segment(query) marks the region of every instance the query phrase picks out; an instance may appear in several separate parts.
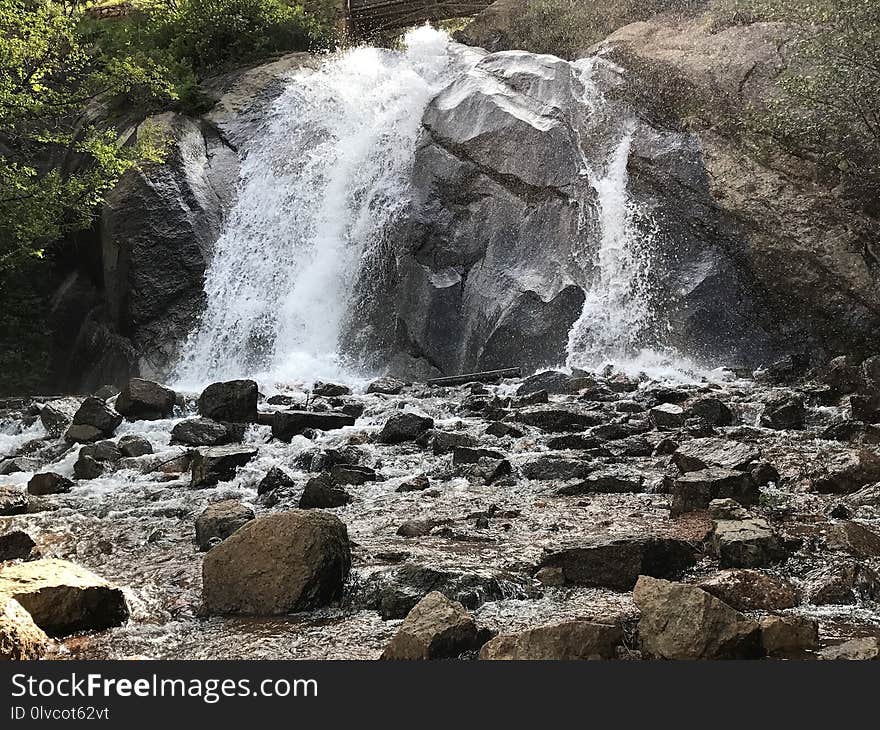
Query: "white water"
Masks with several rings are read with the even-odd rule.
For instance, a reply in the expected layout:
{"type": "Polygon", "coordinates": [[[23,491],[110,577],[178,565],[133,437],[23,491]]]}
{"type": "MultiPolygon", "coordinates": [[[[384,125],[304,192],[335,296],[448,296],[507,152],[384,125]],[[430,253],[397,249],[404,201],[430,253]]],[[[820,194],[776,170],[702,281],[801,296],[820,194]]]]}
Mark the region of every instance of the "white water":
{"type": "Polygon", "coordinates": [[[183,355],[174,375],[178,385],[196,387],[212,380],[251,376],[273,383],[351,376],[339,354],[339,338],[344,326],[356,280],[363,262],[381,251],[383,236],[407,205],[411,164],[424,109],[460,65],[467,65],[445,35],[426,26],[407,33],[403,53],[363,46],[332,57],[319,70],[297,72],[273,106],[269,121],[251,145],[242,166],[238,198],[206,275],[207,308],[200,323],[183,348],[183,355]]]}

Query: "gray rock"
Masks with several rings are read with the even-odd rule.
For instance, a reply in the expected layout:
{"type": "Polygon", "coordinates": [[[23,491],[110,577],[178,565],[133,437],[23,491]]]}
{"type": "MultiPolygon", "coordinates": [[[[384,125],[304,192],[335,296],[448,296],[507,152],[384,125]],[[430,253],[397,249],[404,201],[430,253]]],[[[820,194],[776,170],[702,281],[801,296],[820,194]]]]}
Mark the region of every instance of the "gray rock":
{"type": "Polygon", "coordinates": [[[392,377],[388,376],[376,379],[368,385],[366,392],[372,394],[399,395],[402,391],[406,384],[402,381],[392,377]]]}
{"type": "Polygon", "coordinates": [[[244,435],[244,429],[242,425],[228,422],[220,422],[201,417],[186,419],[175,424],[171,432],[171,442],[193,446],[217,446],[233,444],[241,441],[244,435]]]}
{"type": "Polygon", "coordinates": [[[684,409],[679,405],[671,403],[665,403],[650,409],[649,414],[649,418],[656,428],[663,430],[676,429],[684,425],[685,421],[684,409]]]}
{"type": "Polygon", "coordinates": [[[237,500],[225,500],[209,505],[197,518],[195,524],[195,539],[200,550],[207,551],[217,543],[227,538],[255,517],[253,510],[237,500]]]}
{"type": "Polygon", "coordinates": [[[698,438],[681,444],[672,455],[671,460],[683,473],[702,470],[711,467],[718,467],[735,470],[747,470],[752,463],[760,458],[760,451],[757,447],[740,442],[722,438],[698,438]]]}
{"type": "Polygon", "coordinates": [[[880,660],[880,637],[863,637],[854,639],[823,649],[819,654],[819,658],[825,660],[880,660]]]}
{"type": "Polygon", "coordinates": [[[530,376],[524,380],[517,390],[517,396],[523,396],[542,391],[552,394],[565,394],[574,392],[572,377],[562,372],[550,370],[530,376]]]}
{"type": "Polygon", "coordinates": [[[415,440],[434,426],[434,422],[431,418],[410,412],[401,412],[393,415],[387,420],[378,436],[380,442],[388,444],[395,444],[415,440]]]}
{"type": "Polygon", "coordinates": [[[806,411],[802,400],[796,396],[782,396],[772,400],[765,405],[760,420],[762,426],[778,430],[798,430],[804,427],[806,411]]]}
{"type": "Polygon", "coordinates": [[[290,442],[294,435],[299,435],[311,429],[326,431],[335,430],[354,425],[357,417],[345,413],[304,411],[298,410],[290,410],[288,411],[279,411],[273,414],[272,431],[274,437],[280,440],[290,442]]]}
{"type": "Polygon", "coordinates": [[[82,403],[73,418],[72,424],[66,433],[65,438],[69,441],[87,443],[111,437],[122,422],[123,416],[108,406],[104,401],[94,397],[88,397],[82,403]]]}
{"type": "Polygon", "coordinates": [[[136,435],[127,435],[120,438],[118,442],[118,447],[122,456],[128,458],[134,458],[154,453],[151,442],[144,437],[136,435]]]}
{"type": "Polygon", "coordinates": [[[431,483],[427,476],[423,474],[419,474],[406,480],[399,485],[395,491],[402,493],[418,491],[423,491],[431,487],[431,483]]]}
{"type": "Polygon", "coordinates": [[[684,474],[673,481],[671,513],[673,517],[693,511],[706,509],[713,500],[724,498],[730,498],[745,506],[757,504],[760,495],[757,486],[748,473],[714,467],[684,474]]]}
{"type": "Polygon", "coordinates": [[[228,481],[234,478],[239,468],[249,463],[259,453],[256,448],[224,446],[210,448],[195,453],[191,466],[191,487],[198,488],[212,486],[220,482],[228,481]]]}
{"type": "Polygon", "coordinates": [[[436,456],[452,452],[458,447],[475,447],[478,442],[476,438],[470,434],[465,432],[461,432],[434,430],[432,441],[433,452],[436,456]]]}
{"type": "Polygon", "coordinates": [[[766,520],[759,518],[751,518],[742,520],[723,520],[716,522],[712,539],[713,549],[723,568],[752,568],[766,566],[784,559],[787,555],[782,541],[766,520]]]}
{"type": "Polygon", "coordinates": [[[299,502],[300,509],[321,509],[341,507],[352,501],[351,495],[342,488],[333,483],[329,476],[322,475],[313,478],[308,481],[299,502]]]}
{"type": "Polygon", "coordinates": [[[548,454],[533,458],[523,463],[520,468],[523,476],[527,479],[534,480],[557,480],[584,479],[597,469],[597,465],[589,460],[581,458],[574,458],[553,454],[548,454]]]}
{"type": "Polygon", "coordinates": [[[258,485],[257,490],[257,494],[261,496],[279,489],[292,489],[296,486],[296,482],[284,471],[277,467],[272,467],[263,478],[258,485]]]}
{"type": "Polygon", "coordinates": [[[139,378],[132,378],[118,395],[115,405],[116,410],[129,420],[157,420],[171,417],[176,400],[175,392],[157,383],[139,378]]]}
{"type": "Polygon", "coordinates": [[[849,494],[857,491],[866,485],[880,480],[880,454],[868,448],[864,448],[857,451],[835,454],[821,465],[825,475],[815,480],[813,484],[817,492],[828,494],[849,494]]]}
{"type": "Polygon", "coordinates": [[[46,403],[40,411],[40,420],[49,435],[56,438],[61,437],[72,422],[74,416],[80,405],[79,399],[71,398],[64,398],[50,401],[46,403]]]}
{"type": "Polygon", "coordinates": [[[592,473],[576,484],[563,487],[556,491],[557,496],[576,496],[593,493],[639,493],[644,491],[645,484],[644,479],[640,474],[629,472],[617,472],[604,469],[600,472],[592,473]]]}
{"type": "Polygon", "coordinates": [[[856,557],[863,558],[871,558],[880,557],[880,534],[856,522],[844,520],[830,526],[826,532],[826,540],[830,547],[843,550],[856,557]]]}
{"type": "Polygon", "coordinates": [[[816,605],[852,605],[861,600],[875,600],[880,598],[880,576],[868,566],[852,560],[844,560],[825,568],[821,568],[807,575],[805,594],[807,602],[816,605]]]}
{"type": "Polygon", "coordinates": [[[732,424],[734,419],[734,415],[730,408],[720,399],[711,397],[704,397],[693,401],[687,408],[687,413],[688,417],[698,417],[704,419],[710,426],[728,426],[732,424]]]}
{"type": "Polygon", "coordinates": [[[362,485],[366,483],[379,480],[379,476],[374,469],[360,465],[338,464],[332,467],[330,471],[331,480],[337,484],[344,485],[362,485]]]}
{"type": "Polygon", "coordinates": [[[28,508],[28,492],[16,486],[12,486],[0,485],[0,516],[11,516],[26,513],[28,508]]]}
{"type": "Polygon", "coordinates": [[[527,425],[533,426],[547,432],[558,432],[579,431],[594,426],[600,425],[605,419],[601,412],[574,405],[562,405],[553,404],[545,406],[539,406],[518,411],[515,416],[516,420],[527,425]]]}

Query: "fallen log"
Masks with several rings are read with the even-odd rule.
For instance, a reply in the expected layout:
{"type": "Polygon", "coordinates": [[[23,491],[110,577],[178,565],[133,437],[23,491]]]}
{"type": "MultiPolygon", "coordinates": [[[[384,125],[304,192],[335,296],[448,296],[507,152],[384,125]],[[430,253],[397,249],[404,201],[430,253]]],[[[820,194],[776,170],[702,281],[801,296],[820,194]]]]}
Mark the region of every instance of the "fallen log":
{"type": "Polygon", "coordinates": [[[474,382],[493,383],[505,378],[517,378],[521,377],[521,370],[518,366],[514,368],[510,368],[472,373],[460,375],[439,377],[427,380],[427,384],[433,386],[456,386],[474,382]]]}

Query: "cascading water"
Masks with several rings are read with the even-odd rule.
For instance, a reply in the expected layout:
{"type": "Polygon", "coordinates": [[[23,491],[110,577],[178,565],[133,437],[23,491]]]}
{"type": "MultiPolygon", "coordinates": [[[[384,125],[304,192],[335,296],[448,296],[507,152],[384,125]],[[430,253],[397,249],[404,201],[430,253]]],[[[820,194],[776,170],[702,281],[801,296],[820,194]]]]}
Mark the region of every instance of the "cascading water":
{"type": "Polygon", "coordinates": [[[319,70],[297,72],[273,106],[268,122],[250,145],[242,166],[239,194],[206,275],[207,306],[199,324],[185,344],[174,376],[179,384],[196,386],[210,380],[254,375],[277,381],[339,377],[346,368],[339,352],[339,343],[361,263],[376,253],[386,232],[407,204],[409,175],[422,114],[429,101],[459,68],[466,69],[468,54],[457,51],[446,35],[425,26],[407,34],[403,53],[364,46],[332,57],[319,70]]]}

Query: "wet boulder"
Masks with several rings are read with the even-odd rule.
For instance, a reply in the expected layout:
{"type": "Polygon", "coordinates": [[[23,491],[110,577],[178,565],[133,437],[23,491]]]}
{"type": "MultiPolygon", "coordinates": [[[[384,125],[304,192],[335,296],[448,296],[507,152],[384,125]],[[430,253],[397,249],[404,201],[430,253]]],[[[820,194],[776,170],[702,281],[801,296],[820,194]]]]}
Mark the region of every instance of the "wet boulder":
{"type": "Polygon", "coordinates": [[[597,469],[596,464],[585,458],[572,458],[557,454],[544,454],[528,460],[521,465],[520,469],[523,476],[527,479],[539,481],[556,480],[584,479],[597,469]]]}
{"type": "Polygon", "coordinates": [[[271,426],[273,437],[283,441],[290,442],[293,437],[311,430],[331,431],[354,425],[357,417],[346,413],[293,410],[288,411],[279,411],[273,414],[271,426]]]}
{"type": "Polygon", "coordinates": [[[577,391],[573,386],[573,381],[570,375],[562,372],[549,370],[527,377],[517,389],[517,396],[524,396],[543,391],[549,394],[568,394],[577,391]]]}
{"type": "Polygon", "coordinates": [[[804,616],[792,615],[778,616],[765,616],[760,620],[761,636],[761,641],[764,651],[769,655],[782,655],[795,652],[814,651],[818,649],[819,645],[818,620],[804,616]]]}
{"type": "Polygon", "coordinates": [[[395,444],[410,441],[414,441],[434,426],[434,422],[431,418],[410,412],[401,412],[393,415],[387,420],[378,436],[379,442],[387,444],[395,444]]]}
{"type": "Polygon", "coordinates": [[[880,385],[877,389],[870,394],[860,395],[854,395],[850,397],[850,411],[853,419],[869,424],[880,424],[880,385]]]}
{"type": "Polygon", "coordinates": [[[203,563],[203,602],[207,613],[214,614],[277,615],[318,608],[339,599],[351,566],[351,557],[346,526],[334,515],[317,510],[291,510],[284,512],[262,516],[249,522],[206,554],[203,563]]]}
{"type": "Polygon", "coordinates": [[[710,426],[728,426],[732,424],[734,420],[734,413],[724,402],[717,398],[709,397],[704,397],[691,402],[686,411],[687,416],[693,418],[701,418],[707,422],[710,426]]]}
{"type": "Polygon", "coordinates": [[[798,605],[799,601],[798,591],[790,581],[755,570],[742,569],[744,570],[724,570],[699,583],[699,587],[739,611],[752,611],[756,610],[777,611],[792,608],[798,605]]]}
{"type": "Polygon", "coordinates": [[[17,486],[9,485],[0,485],[0,516],[11,516],[26,513],[28,508],[28,492],[17,486]]]}
{"type": "Polygon", "coordinates": [[[207,551],[214,545],[227,538],[248,522],[254,519],[255,515],[252,509],[236,500],[225,500],[210,505],[198,516],[195,522],[195,540],[200,550],[207,551]]]}
{"type": "Polygon", "coordinates": [[[826,532],[826,540],[830,547],[843,550],[856,557],[863,558],[873,558],[880,557],[880,534],[859,523],[848,520],[844,520],[830,526],[826,532]]]}
{"type": "Polygon", "coordinates": [[[120,453],[123,458],[135,458],[148,455],[153,453],[153,448],[151,442],[143,436],[135,435],[127,435],[120,438],[117,443],[120,453]]]}
{"type": "Polygon", "coordinates": [[[719,467],[732,470],[747,470],[751,464],[760,458],[760,451],[757,447],[729,439],[708,437],[694,439],[681,444],[671,456],[671,461],[684,473],[702,470],[711,467],[719,467]]]}
{"type": "Polygon", "coordinates": [[[36,471],[41,465],[41,460],[34,458],[21,456],[3,460],[0,464],[0,476],[5,476],[17,473],[32,471],[36,471]]]}
{"type": "Polygon", "coordinates": [[[304,490],[299,502],[300,509],[325,509],[341,507],[351,502],[353,498],[346,490],[334,483],[328,475],[320,475],[309,480],[305,486],[304,490]]]}
{"type": "Polygon", "coordinates": [[[824,365],[818,368],[814,374],[814,379],[818,382],[829,387],[836,395],[843,395],[856,392],[863,386],[863,380],[862,373],[857,362],[853,362],[851,358],[844,355],[834,358],[824,365]]]}
{"type": "Polygon", "coordinates": [[[707,659],[740,659],[757,658],[762,655],[759,624],[697,586],[667,581],[641,575],[634,589],[633,599],[640,611],[639,634],[642,648],[648,655],[660,658],[684,660],[707,659]]]}
{"type": "Polygon", "coordinates": [[[8,566],[0,570],[0,597],[13,598],[30,614],[34,622],[50,636],[62,636],[81,631],[98,631],[123,624],[128,618],[129,612],[122,590],[82,567],[68,561],[56,559],[43,559],[8,566]]]}
{"type": "Polygon", "coordinates": [[[236,424],[229,422],[219,422],[208,418],[198,417],[183,420],[176,424],[171,431],[171,443],[176,444],[181,444],[198,447],[203,446],[221,446],[240,442],[243,438],[245,429],[243,424],[236,424]]]}
{"type": "Polygon", "coordinates": [[[158,420],[168,418],[172,415],[177,396],[175,392],[157,383],[139,378],[131,378],[116,398],[115,409],[127,419],[132,421],[143,420],[158,420]]]}
{"type": "Polygon", "coordinates": [[[33,539],[25,532],[21,530],[12,530],[7,532],[0,534],[0,561],[26,560],[31,557],[36,545],[33,539]]]}
{"type": "Polygon", "coordinates": [[[80,400],[73,398],[62,398],[49,401],[40,409],[40,420],[49,436],[56,438],[61,437],[73,421],[74,416],[80,405],[80,400]]]}
{"type": "Polygon", "coordinates": [[[716,467],[685,473],[673,481],[671,515],[675,517],[689,512],[706,509],[712,500],[729,498],[745,506],[757,504],[760,495],[759,490],[749,473],[716,467]]]}
{"type": "Polygon", "coordinates": [[[257,493],[260,496],[264,495],[279,489],[292,489],[296,486],[296,482],[284,471],[277,467],[272,467],[258,484],[257,493]]]}
{"type": "Polygon", "coordinates": [[[785,559],[787,555],[783,542],[767,521],[761,518],[750,518],[742,520],[722,520],[716,522],[712,538],[713,549],[723,568],[752,568],[766,566],[785,559]]]}
{"type": "Polygon", "coordinates": [[[29,480],[27,489],[28,493],[37,496],[65,493],[69,492],[73,488],[74,484],[72,481],[58,474],[51,472],[37,473],[29,480]]]}
{"type": "Polygon", "coordinates": [[[332,467],[330,471],[331,480],[335,483],[341,485],[353,485],[358,486],[370,482],[376,481],[381,479],[374,469],[363,465],[337,464],[332,467]]]}
{"type": "Polygon", "coordinates": [[[38,660],[44,655],[50,642],[49,638],[46,634],[33,620],[29,613],[15,599],[0,595],[0,660],[38,660]]]}
{"type": "Polygon", "coordinates": [[[835,454],[823,464],[824,474],[812,483],[817,492],[827,494],[848,494],[857,491],[866,485],[880,480],[880,453],[870,448],[864,448],[859,450],[835,454]]]}
{"type": "Polygon", "coordinates": [[[212,486],[220,482],[228,481],[234,478],[239,468],[249,463],[258,453],[257,448],[227,446],[221,446],[199,451],[194,455],[191,466],[191,487],[198,488],[212,486]]]}
{"type": "Polygon", "coordinates": [[[478,442],[474,436],[465,432],[435,430],[431,441],[434,454],[439,456],[451,452],[460,447],[472,448],[477,446],[478,442]]]}
{"type": "Polygon", "coordinates": [[[852,605],[861,600],[880,600],[880,575],[868,566],[853,560],[845,560],[809,573],[806,577],[805,597],[807,602],[814,605],[852,605]]]}
{"type": "Polygon", "coordinates": [[[198,412],[200,416],[216,421],[223,421],[237,423],[251,423],[257,421],[258,386],[254,380],[234,380],[211,384],[202,392],[198,399],[198,412]]]}
{"type": "Polygon", "coordinates": [[[577,620],[528,629],[515,634],[503,634],[495,637],[482,646],[479,655],[480,660],[604,660],[616,658],[617,648],[622,645],[624,638],[622,629],[616,625],[577,620]]]}
{"type": "Polygon", "coordinates": [[[94,397],[90,397],[85,399],[74,415],[71,425],[64,436],[69,441],[84,443],[89,443],[113,436],[114,432],[123,421],[123,416],[107,405],[104,401],[94,397]]]}
{"type": "Polygon", "coordinates": [[[320,381],[315,381],[312,388],[312,395],[331,398],[345,396],[351,394],[351,389],[347,386],[335,383],[320,381]]]}
{"type": "Polygon", "coordinates": [[[401,493],[423,491],[427,490],[432,485],[426,474],[419,474],[405,480],[399,485],[395,491],[401,493]]]}
{"type": "Polygon", "coordinates": [[[553,433],[579,431],[602,424],[606,419],[602,412],[573,404],[569,405],[552,404],[544,406],[538,406],[517,411],[515,417],[518,422],[538,428],[544,431],[553,433]]]}
{"type": "Polygon", "coordinates": [[[556,568],[561,569],[565,584],[626,590],[632,589],[640,575],[671,578],[677,576],[696,562],[696,551],[693,545],[683,540],[659,537],[635,537],[600,541],[581,546],[567,547],[550,551],[541,560],[537,568],[556,568]]]}
{"type": "Polygon", "coordinates": [[[588,475],[577,483],[560,488],[554,493],[560,496],[577,496],[598,493],[608,494],[625,493],[639,493],[645,490],[645,480],[641,474],[631,471],[614,470],[605,468],[588,475]]]}
{"type": "Polygon", "coordinates": [[[474,620],[460,603],[451,600],[441,593],[433,590],[413,607],[382,654],[382,660],[422,660],[452,658],[474,648],[477,641],[477,629],[474,620]]]}
{"type": "Polygon", "coordinates": [[[773,399],[766,404],[760,418],[760,422],[763,427],[778,430],[798,430],[804,427],[806,412],[803,401],[799,396],[782,396],[773,399]]]}
{"type": "Polygon", "coordinates": [[[113,470],[115,464],[124,457],[118,445],[110,441],[101,441],[96,443],[83,445],[74,464],[74,474],[77,480],[88,480],[98,478],[106,472],[113,470]]]}
{"type": "Polygon", "coordinates": [[[368,386],[366,392],[370,394],[396,395],[400,394],[406,385],[403,381],[397,379],[389,376],[385,376],[372,381],[368,386]]]}
{"type": "Polygon", "coordinates": [[[677,429],[684,425],[686,418],[684,410],[680,405],[669,403],[664,403],[650,409],[649,414],[649,418],[652,424],[659,430],[664,430],[677,429]]]}
{"type": "Polygon", "coordinates": [[[495,460],[505,459],[505,454],[499,451],[493,449],[475,448],[464,446],[456,446],[453,451],[453,458],[452,462],[454,465],[475,464],[479,463],[482,459],[495,460]]]}

